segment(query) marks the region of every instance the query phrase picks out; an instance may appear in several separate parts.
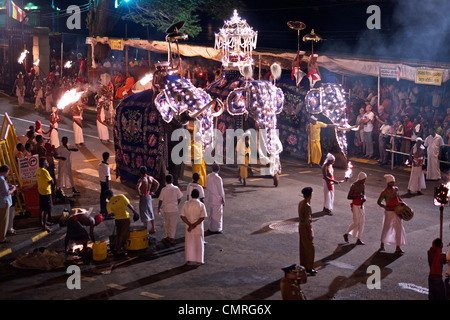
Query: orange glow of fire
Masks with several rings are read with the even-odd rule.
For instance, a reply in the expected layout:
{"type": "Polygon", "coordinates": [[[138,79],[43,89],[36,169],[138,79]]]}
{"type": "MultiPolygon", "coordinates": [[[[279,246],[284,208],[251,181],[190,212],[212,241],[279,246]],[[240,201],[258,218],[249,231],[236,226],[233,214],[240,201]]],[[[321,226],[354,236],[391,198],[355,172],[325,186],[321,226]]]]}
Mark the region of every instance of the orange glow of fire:
{"type": "Polygon", "coordinates": [[[80,99],[84,92],[85,91],[77,91],[76,87],[75,89],[70,90],[65,92],[61,99],[58,101],[57,108],[59,109],[63,109],[68,105],[72,103],[76,102],[80,99]]]}
{"type": "Polygon", "coordinates": [[[22,64],[26,56],[29,52],[28,50],[24,50],[20,55],[19,60],[18,58],[18,63],[21,64],[22,64]]]}
{"type": "Polygon", "coordinates": [[[144,86],[148,83],[152,81],[153,79],[153,74],[149,73],[151,74],[146,74],[143,78],[139,80],[141,85],[144,86]]]}
{"type": "Polygon", "coordinates": [[[351,162],[352,161],[349,161],[347,167],[347,169],[345,173],[345,177],[346,179],[350,178],[352,174],[352,170],[353,166],[351,162]]]}

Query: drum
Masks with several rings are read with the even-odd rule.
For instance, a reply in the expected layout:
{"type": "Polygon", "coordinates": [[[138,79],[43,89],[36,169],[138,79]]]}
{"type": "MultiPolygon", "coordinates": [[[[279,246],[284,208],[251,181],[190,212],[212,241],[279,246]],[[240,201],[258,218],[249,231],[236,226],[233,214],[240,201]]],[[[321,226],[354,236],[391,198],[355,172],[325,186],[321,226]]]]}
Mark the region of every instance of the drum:
{"type": "Polygon", "coordinates": [[[414,213],[412,209],[405,203],[398,203],[395,208],[395,211],[398,216],[403,220],[408,221],[412,219],[414,215],[414,213]]]}
{"type": "Polygon", "coordinates": [[[148,246],[148,239],[147,232],[148,231],[143,228],[134,228],[130,229],[130,234],[124,246],[126,250],[142,250],[147,248],[148,246]]]}

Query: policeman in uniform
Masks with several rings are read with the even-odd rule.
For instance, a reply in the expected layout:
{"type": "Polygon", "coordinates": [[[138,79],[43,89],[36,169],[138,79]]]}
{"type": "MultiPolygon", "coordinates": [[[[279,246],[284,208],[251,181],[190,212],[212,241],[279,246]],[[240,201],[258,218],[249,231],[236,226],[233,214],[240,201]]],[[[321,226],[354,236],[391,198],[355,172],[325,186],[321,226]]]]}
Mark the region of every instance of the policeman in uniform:
{"type": "Polygon", "coordinates": [[[300,284],[306,283],[307,279],[306,273],[304,267],[300,266],[297,267],[296,264],[292,264],[281,269],[285,272],[285,277],[281,279],[280,287],[283,300],[306,300],[306,297],[302,290],[301,291],[300,284]]]}

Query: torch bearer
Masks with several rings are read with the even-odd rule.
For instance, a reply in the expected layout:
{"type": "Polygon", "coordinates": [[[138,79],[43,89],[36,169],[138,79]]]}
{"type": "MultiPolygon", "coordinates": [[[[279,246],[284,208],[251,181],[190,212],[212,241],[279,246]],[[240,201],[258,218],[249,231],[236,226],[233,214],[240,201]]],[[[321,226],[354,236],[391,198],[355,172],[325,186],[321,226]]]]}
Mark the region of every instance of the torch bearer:
{"type": "Polygon", "coordinates": [[[444,206],[448,203],[449,197],[450,182],[449,181],[446,185],[442,184],[438,187],[435,188],[434,195],[434,205],[440,207],[440,238],[442,241],[443,231],[443,214],[444,206]]]}

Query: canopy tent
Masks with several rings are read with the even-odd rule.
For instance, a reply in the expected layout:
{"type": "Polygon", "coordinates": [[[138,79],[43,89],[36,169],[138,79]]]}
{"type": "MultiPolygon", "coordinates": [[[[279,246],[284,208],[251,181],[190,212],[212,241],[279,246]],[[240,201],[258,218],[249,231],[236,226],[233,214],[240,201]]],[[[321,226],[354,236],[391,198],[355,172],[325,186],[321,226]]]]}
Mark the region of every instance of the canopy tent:
{"type": "MultiPolygon", "coordinates": [[[[389,62],[376,61],[375,59],[347,58],[332,58],[328,56],[322,55],[318,57],[318,62],[320,66],[330,71],[347,76],[351,76],[366,75],[378,77],[380,74],[380,70],[398,70],[400,73],[398,78],[415,82],[418,70],[425,70],[442,72],[442,82],[447,82],[450,78],[450,65],[446,64],[441,67],[436,67],[437,63],[427,62],[414,62],[406,64],[402,62],[393,61],[389,62]]],[[[152,41],[136,39],[116,39],[105,37],[88,37],[85,43],[90,44],[94,47],[97,43],[108,44],[112,49],[123,50],[124,46],[132,47],[158,53],[169,53],[169,44],[175,49],[176,44],[163,41],[152,41]]],[[[293,61],[296,56],[296,52],[289,52],[281,50],[272,49],[270,50],[259,50],[253,51],[254,63],[262,68],[268,68],[276,61],[284,70],[291,70],[293,61]]],[[[181,55],[189,57],[199,56],[217,61],[221,61],[221,55],[220,51],[210,47],[188,44],[179,44],[179,50],[181,55]]],[[[309,58],[305,55],[302,60],[306,63],[309,58]]]]}

